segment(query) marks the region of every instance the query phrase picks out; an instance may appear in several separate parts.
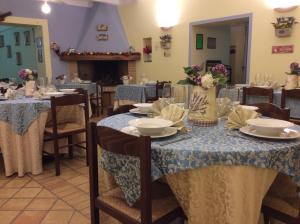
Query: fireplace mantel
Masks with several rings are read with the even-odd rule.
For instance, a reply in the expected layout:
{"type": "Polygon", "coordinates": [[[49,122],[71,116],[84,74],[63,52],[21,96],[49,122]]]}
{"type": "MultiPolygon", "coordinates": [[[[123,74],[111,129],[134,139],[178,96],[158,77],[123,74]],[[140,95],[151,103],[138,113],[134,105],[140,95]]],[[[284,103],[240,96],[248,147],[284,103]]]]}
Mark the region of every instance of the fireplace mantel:
{"type": "Polygon", "coordinates": [[[140,54],[125,55],[119,54],[102,54],[100,55],[61,55],[60,58],[63,61],[86,61],[135,61],[140,60],[141,56],[140,54]]]}

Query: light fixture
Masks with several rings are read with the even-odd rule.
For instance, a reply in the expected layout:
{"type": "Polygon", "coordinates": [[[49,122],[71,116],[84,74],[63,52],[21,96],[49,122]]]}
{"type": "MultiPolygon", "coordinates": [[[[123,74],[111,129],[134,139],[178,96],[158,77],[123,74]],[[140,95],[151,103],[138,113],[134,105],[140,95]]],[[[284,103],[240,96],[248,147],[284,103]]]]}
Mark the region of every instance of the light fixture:
{"type": "Polygon", "coordinates": [[[181,9],[180,4],[181,0],[156,0],[156,19],[159,27],[160,27],[163,29],[169,29],[174,26],[178,24],[180,17],[181,12],[180,7],[181,9]]]}
{"type": "Polygon", "coordinates": [[[45,1],[41,8],[42,12],[45,14],[49,14],[51,12],[51,8],[48,4],[47,1],[45,1]]]}
{"type": "Polygon", "coordinates": [[[278,12],[288,12],[297,8],[299,4],[300,6],[300,0],[265,0],[265,3],[271,8],[278,12]]]}

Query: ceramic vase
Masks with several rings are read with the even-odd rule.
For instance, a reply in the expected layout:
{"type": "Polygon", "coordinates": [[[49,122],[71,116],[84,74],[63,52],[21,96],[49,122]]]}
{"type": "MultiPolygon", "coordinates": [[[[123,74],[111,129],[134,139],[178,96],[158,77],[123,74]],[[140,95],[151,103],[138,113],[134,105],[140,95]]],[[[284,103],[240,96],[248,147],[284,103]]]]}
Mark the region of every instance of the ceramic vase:
{"type": "Polygon", "coordinates": [[[283,28],[279,29],[275,29],[275,35],[278,37],[286,37],[291,36],[292,30],[292,28],[283,28]]]}
{"type": "Polygon", "coordinates": [[[288,90],[294,89],[298,87],[298,76],[293,74],[287,74],[285,89],[288,90]]]}
{"type": "Polygon", "coordinates": [[[194,86],[190,101],[188,119],[194,125],[208,127],[206,126],[211,126],[216,125],[218,120],[217,117],[217,112],[216,93],[216,89],[217,88],[213,87],[209,89],[205,89],[199,86],[194,86]]]}
{"type": "Polygon", "coordinates": [[[25,84],[25,96],[31,97],[33,96],[35,91],[36,91],[36,81],[34,80],[28,80],[30,81],[26,81],[25,84]]]}
{"type": "Polygon", "coordinates": [[[123,85],[129,85],[130,84],[130,80],[126,79],[123,80],[123,85]]]}

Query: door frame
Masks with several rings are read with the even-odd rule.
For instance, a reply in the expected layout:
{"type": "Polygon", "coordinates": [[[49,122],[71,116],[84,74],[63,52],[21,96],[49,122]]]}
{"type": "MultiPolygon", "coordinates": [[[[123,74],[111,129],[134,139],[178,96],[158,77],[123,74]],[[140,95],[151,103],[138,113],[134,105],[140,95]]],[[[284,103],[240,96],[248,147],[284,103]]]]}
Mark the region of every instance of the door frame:
{"type": "Polygon", "coordinates": [[[36,26],[40,26],[42,30],[42,35],[44,54],[44,59],[46,76],[50,82],[52,79],[52,68],[51,59],[50,46],[49,33],[48,24],[48,20],[44,19],[27,18],[23,17],[18,17],[10,16],[5,18],[5,21],[2,21],[0,24],[9,25],[23,25],[36,26]]]}
{"type": "Polygon", "coordinates": [[[248,18],[249,23],[248,28],[248,38],[247,57],[247,62],[246,79],[246,83],[249,83],[250,77],[250,64],[252,37],[253,14],[251,13],[247,13],[245,14],[235,15],[226,17],[216,18],[204,20],[196,21],[190,23],[189,26],[189,55],[188,62],[191,67],[192,56],[193,40],[193,27],[198,25],[202,25],[212,23],[220,22],[238,19],[248,18]]]}

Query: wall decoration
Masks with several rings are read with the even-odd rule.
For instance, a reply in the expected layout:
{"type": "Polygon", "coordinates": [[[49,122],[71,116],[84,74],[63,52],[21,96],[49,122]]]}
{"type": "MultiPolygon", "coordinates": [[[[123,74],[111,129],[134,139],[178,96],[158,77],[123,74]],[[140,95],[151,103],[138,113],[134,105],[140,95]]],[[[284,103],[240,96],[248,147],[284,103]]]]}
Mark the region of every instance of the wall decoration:
{"type": "Polygon", "coordinates": [[[150,37],[148,38],[143,38],[143,56],[144,62],[152,62],[152,38],[150,37]]]}
{"type": "Polygon", "coordinates": [[[278,54],[293,53],[294,51],[294,45],[285,45],[283,46],[272,46],[272,54],[278,54]]]}
{"type": "Polygon", "coordinates": [[[98,34],[97,36],[97,40],[100,41],[107,41],[108,39],[108,34],[98,34]]]}
{"type": "Polygon", "coordinates": [[[25,45],[27,46],[31,45],[31,40],[30,31],[25,31],[24,33],[24,37],[25,45]]]}
{"type": "Polygon", "coordinates": [[[14,34],[15,42],[15,46],[19,46],[20,44],[20,33],[19,32],[15,32],[14,34]]]}
{"type": "Polygon", "coordinates": [[[272,23],[275,29],[275,35],[278,37],[286,37],[291,36],[292,30],[293,25],[298,23],[294,17],[279,17],[276,19],[276,23],[272,23]]]}
{"type": "Polygon", "coordinates": [[[21,64],[22,66],[22,56],[20,52],[16,52],[16,64],[20,66],[21,64]]]}
{"type": "Polygon", "coordinates": [[[43,49],[42,48],[38,48],[37,52],[38,54],[38,61],[39,63],[43,63],[44,59],[43,61],[43,49]]]}
{"type": "Polygon", "coordinates": [[[108,25],[103,24],[99,24],[98,26],[97,24],[97,31],[108,31],[108,25]]]}
{"type": "Polygon", "coordinates": [[[172,36],[170,34],[166,34],[161,36],[160,37],[160,43],[162,48],[165,49],[170,49],[171,47],[172,36]]]}
{"type": "Polygon", "coordinates": [[[8,45],[6,46],[7,50],[7,58],[12,58],[12,49],[10,45],[8,45]]]}
{"type": "Polygon", "coordinates": [[[0,35],[0,48],[3,48],[5,44],[4,39],[4,35],[0,35]]]}
{"type": "Polygon", "coordinates": [[[210,49],[216,49],[216,38],[208,37],[207,40],[207,48],[210,49]]]}
{"type": "Polygon", "coordinates": [[[196,34],[196,49],[198,50],[199,49],[203,49],[203,34],[196,34]]]}

